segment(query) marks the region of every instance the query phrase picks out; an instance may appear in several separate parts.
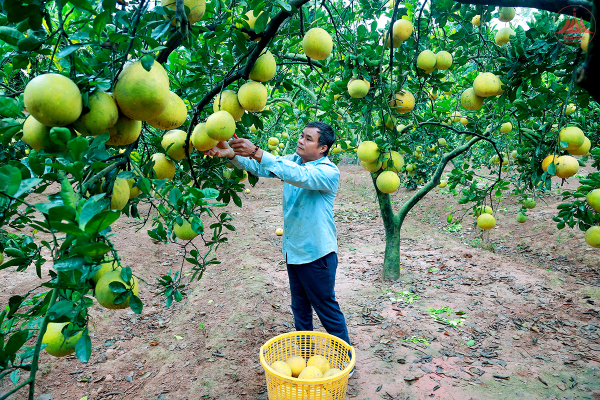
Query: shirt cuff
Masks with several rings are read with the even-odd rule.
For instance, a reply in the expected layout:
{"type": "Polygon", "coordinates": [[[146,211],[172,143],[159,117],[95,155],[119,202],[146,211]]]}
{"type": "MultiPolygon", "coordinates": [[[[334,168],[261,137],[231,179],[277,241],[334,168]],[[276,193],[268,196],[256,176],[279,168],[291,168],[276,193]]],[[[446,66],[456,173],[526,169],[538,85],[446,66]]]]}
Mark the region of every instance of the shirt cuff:
{"type": "Polygon", "coordinates": [[[264,150],[262,156],[261,160],[260,165],[265,168],[268,169],[268,167],[274,165],[277,160],[278,157],[264,150]]]}
{"type": "Polygon", "coordinates": [[[243,164],[239,162],[239,158],[237,155],[233,157],[235,158],[229,159],[228,157],[228,161],[239,169],[242,168],[243,168],[243,164]]]}

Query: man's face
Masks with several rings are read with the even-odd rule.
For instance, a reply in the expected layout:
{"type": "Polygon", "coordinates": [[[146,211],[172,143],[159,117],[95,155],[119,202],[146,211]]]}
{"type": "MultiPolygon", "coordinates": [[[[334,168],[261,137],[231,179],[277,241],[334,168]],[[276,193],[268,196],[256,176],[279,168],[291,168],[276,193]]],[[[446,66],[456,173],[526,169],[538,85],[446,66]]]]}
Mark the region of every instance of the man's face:
{"type": "Polygon", "coordinates": [[[327,147],[326,145],[319,146],[318,141],[320,135],[316,127],[308,127],[303,130],[297,142],[297,146],[296,153],[305,161],[312,161],[320,159],[325,151],[327,147]]]}

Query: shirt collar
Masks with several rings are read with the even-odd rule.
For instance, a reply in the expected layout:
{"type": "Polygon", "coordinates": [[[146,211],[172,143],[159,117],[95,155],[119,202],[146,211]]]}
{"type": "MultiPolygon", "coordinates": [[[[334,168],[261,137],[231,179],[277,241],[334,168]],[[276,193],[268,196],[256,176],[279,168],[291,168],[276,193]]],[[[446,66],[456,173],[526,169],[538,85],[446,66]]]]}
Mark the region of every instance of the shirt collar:
{"type": "Polygon", "coordinates": [[[311,161],[304,163],[302,163],[302,158],[298,155],[296,154],[299,159],[300,164],[306,165],[304,164],[315,164],[323,161],[328,158],[326,157],[328,156],[324,156],[319,159],[311,161]]]}

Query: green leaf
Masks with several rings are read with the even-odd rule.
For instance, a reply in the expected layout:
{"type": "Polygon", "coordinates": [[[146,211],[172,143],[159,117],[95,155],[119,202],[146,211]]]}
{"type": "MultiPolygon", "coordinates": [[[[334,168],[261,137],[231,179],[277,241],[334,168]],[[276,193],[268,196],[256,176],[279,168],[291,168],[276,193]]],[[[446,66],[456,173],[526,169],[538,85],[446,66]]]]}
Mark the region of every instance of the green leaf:
{"type": "Polygon", "coordinates": [[[17,45],[18,41],[25,38],[25,36],[20,32],[17,29],[4,26],[0,27],[0,40],[12,45],[17,45]]]}
{"type": "Polygon", "coordinates": [[[4,193],[10,196],[12,196],[17,193],[21,183],[21,173],[19,169],[15,167],[9,165],[5,165],[0,168],[0,193],[4,193]]]}
{"type": "Polygon", "coordinates": [[[76,209],[78,202],[77,197],[70,183],[69,182],[68,178],[64,177],[62,181],[61,188],[60,196],[65,206],[74,209],[76,209]]]}
{"type": "Polygon", "coordinates": [[[553,162],[549,164],[547,168],[547,173],[550,175],[555,175],[557,171],[557,169],[555,163],[554,164],[553,162]]]}
{"type": "Polygon", "coordinates": [[[471,346],[475,345],[475,341],[474,340],[470,340],[466,342],[466,344],[467,346],[471,346]]]}
{"type": "Polygon", "coordinates": [[[292,7],[286,2],[282,0],[275,0],[275,3],[282,9],[288,12],[290,12],[292,11],[292,7]]]}
{"type": "Polygon", "coordinates": [[[560,141],[560,143],[559,144],[562,149],[566,149],[567,148],[569,144],[568,143],[564,141],[560,141]]]}
{"type": "Polygon", "coordinates": [[[78,254],[84,256],[92,257],[93,258],[98,257],[107,253],[111,250],[111,247],[104,243],[94,243],[86,245],[80,247],[76,247],[73,251],[78,254]]]}
{"type": "Polygon", "coordinates": [[[121,269],[121,273],[120,274],[123,281],[128,283],[131,281],[132,277],[132,272],[130,267],[125,267],[121,269]]]}
{"type": "Polygon", "coordinates": [[[141,300],[135,295],[131,295],[130,300],[130,304],[129,304],[132,311],[136,314],[141,314],[143,310],[143,304],[141,300]]]}
{"type": "Polygon", "coordinates": [[[92,342],[87,329],[85,329],[82,335],[77,342],[75,349],[76,356],[81,362],[86,363],[89,361],[91,355],[92,347],[92,342]]]}
{"type": "Polygon", "coordinates": [[[29,334],[28,330],[19,330],[10,337],[3,350],[9,354],[15,354],[19,350],[20,350],[24,343],[28,340],[29,334]]]}
{"type": "Polygon", "coordinates": [[[96,215],[87,223],[85,228],[85,232],[89,234],[98,233],[109,227],[109,226],[119,218],[121,212],[113,210],[109,210],[96,215]]]}
{"type": "Polygon", "coordinates": [[[144,69],[149,72],[151,69],[153,65],[155,60],[154,59],[151,55],[147,54],[148,55],[143,56],[140,61],[144,69]]]}
{"type": "Polygon", "coordinates": [[[104,195],[103,193],[94,196],[86,200],[83,206],[79,215],[79,225],[80,229],[85,230],[86,225],[91,219],[102,211],[108,204],[108,200],[103,200],[104,195]]]}
{"type": "Polygon", "coordinates": [[[201,190],[204,195],[204,198],[207,199],[215,199],[219,196],[219,192],[217,189],[211,188],[206,188],[201,190]]]}
{"type": "MultiPolygon", "coordinates": [[[[0,99],[0,115],[4,117],[17,118],[22,116],[21,108],[22,108],[18,101],[14,99],[7,97],[2,96],[0,99]]],[[[22,125],[18,124],[19,128],[22,125]]]]}
{"type": "Polygon", "coordinates": [[[68,300],[62,300],[55,303],[48,311],[48,318],[53,322],[67,322],[73,319],[79,312],[79,308],[76,303],[68,300]]]}
{"type": "Polygon", "coordinates": [[[42,182],[42,179],[38,178],[29,178],[31,179],[26,179],[22,180],[19,187],[17,191],[14,195],[14,197],[19,197],[27,193],[35,186],[42,182]]]}
{"type": "Polygon", "coordinates": [[[96,12],[92,6],[85,0],[69,0],[69,3],[73,4],[74,7],[82,11],[86,11],[92,14],[96,15],[96,12]]]}
{"type": "Polygon", "coordinates": [[[117,281],[110,282],[109,287],[109,289],[114,293],[123,293],[127,292],[127,288],[126,287],[122,282],[118,281],[117,281]]]}
{"type": "Polygon", "coordinates": [[[85,43],[78,43],[76,44],[70,45],[66,47],[56,54],[56,58],[63,58],[71,54],[80,48],[89,44],[85,43]]]}
{"type": "Polygon", "coordinates": [[[76,270],[81,270],[85,262],[83,258],[77,257],[71,257],[73,258],[63,259],[58,261],[53,265],[54,269],[60,272],[64,272],[76,270]]]}
{"type": "Polygon", "coordinates": [[[255,34],[259,34],[264,31],[265,26],[266,27],[269,18],[269,14],[265,9],[258,17],[255,22],[254,28],[255,34]]]}
{"type": "Polygon", "coordinates": [[[447,223],[451,223],[453,218],[453,214],[451,212],[447,217],[447,223]]]}

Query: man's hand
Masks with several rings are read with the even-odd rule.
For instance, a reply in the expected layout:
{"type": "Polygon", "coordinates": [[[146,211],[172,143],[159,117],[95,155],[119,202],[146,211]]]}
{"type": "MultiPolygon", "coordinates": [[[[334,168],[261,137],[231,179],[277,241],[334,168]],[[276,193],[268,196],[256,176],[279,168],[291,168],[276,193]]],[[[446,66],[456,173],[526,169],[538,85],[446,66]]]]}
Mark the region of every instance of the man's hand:
{"type": "Polygon", "coordinates": [[[252,142],[247,139],[233,139],[228,142],[235,154],[241,156],[246,157],[250,157],[254,151],[256,147],[252,142]]]}
{"type": "Polygon", "coordinates": [[[234,152],[227,142],[221,141],[216,145],[216,146],[209,150],[204,153],[207,155],[212,156],[216,156],[220,158],[227,157],[231,159],[235,157],[236,154],[234,152]]]}

